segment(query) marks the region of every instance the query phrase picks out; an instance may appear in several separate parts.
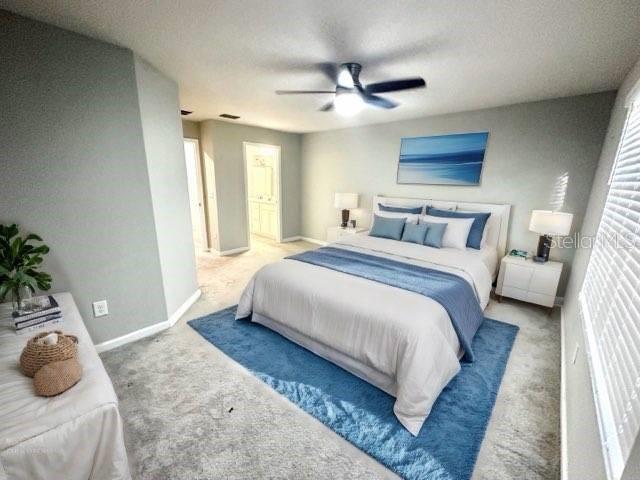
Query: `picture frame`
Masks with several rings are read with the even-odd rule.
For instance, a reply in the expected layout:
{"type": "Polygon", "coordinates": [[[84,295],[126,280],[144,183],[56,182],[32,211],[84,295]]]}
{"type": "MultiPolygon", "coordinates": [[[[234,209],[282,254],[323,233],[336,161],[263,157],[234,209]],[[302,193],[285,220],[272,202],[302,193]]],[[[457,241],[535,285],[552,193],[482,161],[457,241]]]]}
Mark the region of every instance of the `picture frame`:
{"type": "Polygon", "coordinates": [[[423,137],[405,137],[401,139],[400,153],[398,162],[397,179],[398,184],[454,185],[467,186],[479,186],[481,179],[489,133],[485,132],[461,133],[423,137]]]}

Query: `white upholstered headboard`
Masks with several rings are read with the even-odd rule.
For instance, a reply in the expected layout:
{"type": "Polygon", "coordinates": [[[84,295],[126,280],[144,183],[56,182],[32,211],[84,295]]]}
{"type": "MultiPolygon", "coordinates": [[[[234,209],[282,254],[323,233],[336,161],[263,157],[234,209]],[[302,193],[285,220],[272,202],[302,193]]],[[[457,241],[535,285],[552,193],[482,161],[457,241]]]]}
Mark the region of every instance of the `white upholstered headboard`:
{"type": "Polygon", "coordinates": [[[429,206],[442,209],[459,210],[464,210],[478,212],[489,212],[497,217],[496,224],[497,228],[491,230],[487,239],[487,244],[495,246],[499,257],[500,258],[506,254],[510,212],[511,205],[505,204],[499,204],[436,200],[432,199],[407,198],[380,196],[373,196],[372,213],[378,213],[379,209],[378,204],[406,207],[429,206]]]}

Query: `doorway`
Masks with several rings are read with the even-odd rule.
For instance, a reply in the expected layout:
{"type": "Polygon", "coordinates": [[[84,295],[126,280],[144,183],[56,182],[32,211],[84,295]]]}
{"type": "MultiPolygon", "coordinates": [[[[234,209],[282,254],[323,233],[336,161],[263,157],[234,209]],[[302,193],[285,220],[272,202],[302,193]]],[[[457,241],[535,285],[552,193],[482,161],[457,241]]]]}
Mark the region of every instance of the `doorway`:
{"type": "Polygon", "coordinates": [[[245,181],[247,200],[248,245],[251,246],[251,239],[254,235],[258,241],[265,239],[274,240],[279,243],[282,239],[281,216],[281,205],[280,146],[245,142],[243,143],[244,157],[245,181]]]}
{"type": "Polygon", "coordinates": [[[192,225],[192,233],[196,255],[208,250],[208,245],[206,231],[206,224],[204,202],[204,196],[201,165],[199,151],[199,143],[197,139],[190,139],[184,138],[184,145],[190,210],[192,225]]]}

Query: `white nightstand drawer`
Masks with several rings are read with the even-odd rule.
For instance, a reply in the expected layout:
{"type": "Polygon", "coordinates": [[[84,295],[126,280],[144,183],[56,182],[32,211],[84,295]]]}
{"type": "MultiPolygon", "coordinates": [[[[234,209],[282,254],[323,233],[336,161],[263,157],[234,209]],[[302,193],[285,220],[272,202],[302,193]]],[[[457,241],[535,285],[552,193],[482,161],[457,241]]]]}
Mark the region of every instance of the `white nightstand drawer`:
{"type": "Polygon", "coordinates": [[[529,291],[527,300],[528,302],[549,307],[553,306],[555,302],[555,296],[536,293],[529,291]]]}
{"type": "Polygon", "coordinates": [[[528,301],[528,292],[522,289],[506,286],[503,286],[501,295],[507,297],[515,299],[524,301],[528,301]]]}
{"type": "Polygon", "coordinates": [[[533,274],[529,287],[529,291],[547,296],[551,296],[555,297],[559,279],[559,272],[554,269],[536,269],[533,274]]]}
{"type": "Polygon", "coordinates": [[[554,307],[557,289],[562,270],[562,263],[551,261],[544,263],[536,263],[529,259],[507,256],[502,259],[496,287],[496,295],[511,298],[548,307],[554,307]]]}
{"type": "Polygon", "coordinates": [[[329,227],[327,230],[327,236],[326,238],[328,243],[335,242],[341,238],[360,233],[367,230],[361,227],[355,228],[329,227]]]}
{"type": "Polygon", "coordinates": [[[524,266],[512,264],[506,264],[506,273],[504,277],[503,291],[507,287],[511,287],[523,290],[528,291],[533,272],[533,269],[527,266],[524,266]]]}

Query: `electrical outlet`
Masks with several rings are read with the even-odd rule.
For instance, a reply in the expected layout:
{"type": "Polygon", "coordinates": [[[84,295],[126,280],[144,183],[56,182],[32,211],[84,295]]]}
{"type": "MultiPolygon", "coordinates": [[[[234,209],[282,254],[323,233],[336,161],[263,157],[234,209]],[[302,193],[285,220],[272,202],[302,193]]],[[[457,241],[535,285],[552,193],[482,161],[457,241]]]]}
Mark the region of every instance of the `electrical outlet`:
{"type": "Polygon", "coordinates": [[[100,317],[105,316],[109,314],[107,300],[103,300],[99,301],[93,302],[93,309],[94,317],[100,317]]]}

